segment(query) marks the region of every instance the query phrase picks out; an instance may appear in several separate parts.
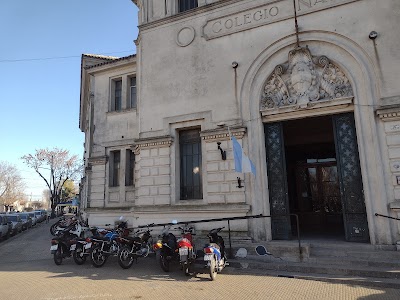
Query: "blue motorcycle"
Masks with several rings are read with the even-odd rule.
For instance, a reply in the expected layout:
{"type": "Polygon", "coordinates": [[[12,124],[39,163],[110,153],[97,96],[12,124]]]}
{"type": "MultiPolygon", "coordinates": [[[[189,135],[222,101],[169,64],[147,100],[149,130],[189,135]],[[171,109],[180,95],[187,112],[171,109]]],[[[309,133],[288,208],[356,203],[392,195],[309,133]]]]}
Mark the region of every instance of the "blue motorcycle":
{"type": "Polygon", "coordinates": [[[205,268],[209,268],[210,278],[211,280],[215,280],[217,273],[222,271],[225,266],[228,265],[225,252],[225,247],[223,238],[217,234],[225,227],[216,228],[211,230],[207,235],[211,243],[204,248],[204,261],[207,263],[205,268]]]}
{"type": "Polygon", "coordinates": [[[102,237],[93,237],[89,240],[92,244],[91,253],[92,265],[98,268],[103,266],[106,262],[109,256],[113,255],[117,256],[120,248],[120,245],[117,239],[120,235],[126,235],[127,227],[127,222],[121,222],[117,229],[108,232],[102,237]]]}

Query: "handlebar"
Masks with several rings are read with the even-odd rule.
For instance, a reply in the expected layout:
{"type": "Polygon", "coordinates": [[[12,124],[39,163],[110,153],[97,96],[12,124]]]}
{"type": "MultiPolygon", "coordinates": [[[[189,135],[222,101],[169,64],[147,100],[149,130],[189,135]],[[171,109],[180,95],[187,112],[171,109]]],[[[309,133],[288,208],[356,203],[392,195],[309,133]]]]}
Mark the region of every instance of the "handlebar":
{"type": "Polygon", "coordinates": [[[223,229],[226,227],[218,227],[220,228],[215,228],[210,230],[209,235],[212,234],[217,234],[218,233],[223,229]]]}

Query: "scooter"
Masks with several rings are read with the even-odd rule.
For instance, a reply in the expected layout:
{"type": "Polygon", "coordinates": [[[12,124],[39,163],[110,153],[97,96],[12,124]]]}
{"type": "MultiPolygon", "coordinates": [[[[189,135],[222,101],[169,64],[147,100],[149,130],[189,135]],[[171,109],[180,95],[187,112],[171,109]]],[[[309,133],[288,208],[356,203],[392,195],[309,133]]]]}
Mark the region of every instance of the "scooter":
{"type": "Polygon", "coordinates": [[[211,230],[207,235],[209,239],[210,244],[204,248],[204,261],[207,262],[206,266],[204,267],[209,268],[210,279],[215,280],[218,272],[221,272],[224,267],[228,265],[225,252],[225,247],[223,238],[217,234],[225,227],[216,228],[211,230]]]}
{"type": "Polygon", "coordinates": [[[194,248],[193,239],[193,235],[195,235],[193,232],[194,228],[189,226],[186,223],[184,227],[178,227],[182,233],[182,237],[177,240],[179,252],[180,262],[183,271],[186,276],[190,275],[191,270],[196,258],[196,252],[194,248]]]}

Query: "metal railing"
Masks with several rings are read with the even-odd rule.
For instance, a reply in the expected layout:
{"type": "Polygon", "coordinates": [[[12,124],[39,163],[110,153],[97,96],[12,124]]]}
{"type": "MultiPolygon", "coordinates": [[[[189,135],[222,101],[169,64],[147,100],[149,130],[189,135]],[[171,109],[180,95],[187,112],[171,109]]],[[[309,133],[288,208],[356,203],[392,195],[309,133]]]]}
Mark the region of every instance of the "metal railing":
{"type": "Polygon", "coordinates": [[[375,212],[375,216],[378,216],[387,218],[396,220],[400,221],[400,219],[399,218],[391,217],[389,216],[376,213],[375,212]]]}
{"type": "MultiPolygon", "coordinates": [[[[266,218],[271,218],[272,216],[269,215],[265,216],[261,214],[257,215],[254,215],[241,217],[221,218],[208,219],[188,221],[172,223],[162,223],[137,226],[136,228],[140,228],[151,227],[175,225],[184,224],[206,223],[210,222],[214,222],[227,221],[228,225],[229,252],[229,258],[233,258],[232,249],[231,234],[230,223],[231,221],[247,219],[266,218]]],[[[289,214],[285,215],[278,215],[272,217],[279,217],[285,216],[289,217],[291,216],[295,216],[296,220],[298,246],[299,256],[300,261],[302,261],[302,252],[300,234],[299,222],[299,218],[297,214],[289,214]]]]}

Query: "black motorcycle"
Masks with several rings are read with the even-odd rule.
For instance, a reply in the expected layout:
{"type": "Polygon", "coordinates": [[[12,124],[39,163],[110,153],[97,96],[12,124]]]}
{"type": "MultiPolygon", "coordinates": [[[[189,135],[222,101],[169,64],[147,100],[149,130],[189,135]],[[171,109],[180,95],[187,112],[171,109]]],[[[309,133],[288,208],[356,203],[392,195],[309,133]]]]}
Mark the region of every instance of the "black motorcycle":
{"type": "Polygon", "coordinates": [[[125,236],[121,236],[115,239],[120,244],[120,248],[118,254],[118,263],[122,268],[127,269],[131,267],[135,259],[139,257],[147,257],[150,252],[150,248],[152,244],[151,231],[148,227],[147,230],[139,230],[133,233],[134,237],[125,236]]]}
{"type": "Polygon", "coordinates": [[[75,243],[76,235],[70,233],[70,231],[74,229],[75,225],[76,224],[71,224],[71,225],[67,227],[62,231],[61,231],[57,237],[52,238],[50,251],[53,256],[54,261],[56,265],[61,265],[64,258],[71,257],[72,252],[71,251],[71,245],[75,243]]]}
{"type": "Polygon", "coordinates": [[[173,260],[179,261],[179,253],[177,250],[177,240],[174,234],[170,233],[169,231],[171,227],[172,226],[167,226],[169,227],[165,227],[161,234],[161,240],[156,243],[155,248],[159,248],[159,253],[160,265],[163,271],[168,272],[169,272],[170,268],[170,262],[173,260]]]}

